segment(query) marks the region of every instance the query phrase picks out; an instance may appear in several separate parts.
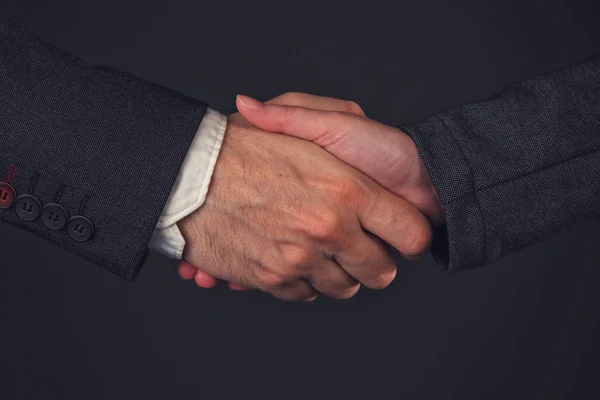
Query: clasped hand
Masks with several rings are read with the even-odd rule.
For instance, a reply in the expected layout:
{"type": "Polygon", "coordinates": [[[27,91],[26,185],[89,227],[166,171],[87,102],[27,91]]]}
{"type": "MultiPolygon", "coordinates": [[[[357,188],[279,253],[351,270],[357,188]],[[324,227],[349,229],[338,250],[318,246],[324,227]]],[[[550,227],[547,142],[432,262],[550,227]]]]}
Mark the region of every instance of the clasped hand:
{"type": "Polygon", "coordinates": [[[394,246],[405,258],[414,259],[426,254],[431,240],[431,225],[443,224],[443,210],[414,142],[401,131],[366,118],[361,108],[354,102],[289,92],[264,104],[245,96],[237,96],[237,106],[240,113],[230,116],[221,152],[215,168],[205,204],[178,224],[187,244],[179,272],[184,279],[195,279],[200,287],[212,287],[221,279],[229,282],[232,289],[259,289],[285,300],[312,301],[320,294],[342,299],[353,297],[362,285],[376,289],[386,288],[396,276],[396,266],[387,244],[394,246]]]}

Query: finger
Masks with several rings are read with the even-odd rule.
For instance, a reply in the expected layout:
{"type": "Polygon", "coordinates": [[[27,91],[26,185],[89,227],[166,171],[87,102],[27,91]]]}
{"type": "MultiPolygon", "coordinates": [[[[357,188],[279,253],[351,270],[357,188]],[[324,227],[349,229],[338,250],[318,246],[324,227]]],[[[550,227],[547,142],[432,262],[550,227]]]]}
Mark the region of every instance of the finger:
{"type": "Polygon", "coordinates": [[[187,280],[195,279],[198,286],[205,288],[212,288],[218,284],[218,280],[207,273],[197,268],[186,260],[181,260],[178,270],[179,275],[182,279],[187,280]]]}
{"type": "Polygon", "coordinates": [[[397,269],[395,262],[390,253],[388,246],[377,237],[365,231],[359,227],[359,233],[355,234],[349,236],[350,241],[343,244],[343,250],[336,252],[335,257],[340,266],[349,274],[367,287],[373,289],[382,289],[388,286],[395,278],[397,269]]]}
{"type": "MultiPolygon", "coordinates": [[[[182,259],[179,266],[178,272],[181,278],[185,280],[189,280],[193,279],[197,276],[196,282],[200,282],[199,286],[205,288],[209,288],[213,287],[218,284],[218,280],[205,272],[198,269],[188,262],[182,259]]],[[[228,285],[231,290],[240,291],[251,290],[235,283],[229,283],[228,285]]]]}
{"type": "Polygon", "coordinates": [[[335,260],[327,259],[323,259],[323,262],[313,266],[312,265],[311,274],[305,278],[310,283],[314,289],[323,294],[336,299],[348,299],[354,296],[358,291],[360,287],[360,283],[347,273],[335,260]]]}
{"type": "Polygon", "coordinates": [[[198,269],[191,264],[187,261],[183,260],[181,260],[178,269],[178,273],[182,279],[186,280],[190,280],[193,279],[198,269]]]}
{"type": "Polygon", "coordinates": [[[310,94],[293,92],[295,93],[286,93],[265,102],[266,104],[270,104],[290,106],[295,106],[324,111],[329,111],[348,112],[365,118],[365,114],[362,109],[356,102],[328,97],[314,95],[310,94]]]}
{"type": "Polygon", "coordinates": [[[274,296],[280,299],[288,301],[303,301],[307,302],[312,301],[317,298],[318,294],[312,286],[306,280],[296,280],[296,281],[279,285],[270,289],[266,290],[274,296]]]}
{"type": "Polygon", "coordinates": [[[211,288],[217,285],[218,284],[218,280],[205,272],[199,269],[198,269],[194,277],[194,279],[196,283],[199,287],[206,288],[211,288]]]}
{"type": "Polygon", "coordinates": [[[363,201],[358,202],[357,213],[360,222],[364,229],[374,234],[397,249],[405,258],[414,259],[423,255],[428,249],[431,243],[432,234],[430,225],[426,218],[412,205],[405,200],[381,188],[377,187],[370,190],[363,201]]]}

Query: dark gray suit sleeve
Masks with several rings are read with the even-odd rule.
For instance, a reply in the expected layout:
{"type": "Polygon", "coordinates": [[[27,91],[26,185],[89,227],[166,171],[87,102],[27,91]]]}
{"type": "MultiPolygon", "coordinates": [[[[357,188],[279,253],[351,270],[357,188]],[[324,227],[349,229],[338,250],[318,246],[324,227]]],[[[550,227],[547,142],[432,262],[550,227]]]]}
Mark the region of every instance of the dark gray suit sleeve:
{"type": "Polygon", "coordinates": [[[482,265],[579,223],[600,218],[600,57],[596,56],[577,65],[535,78],[506,90],[489,100],[452,109],[415,124],[400,127],[415,140],[446,211],[446,225],[436,233],[432,253],[448,272],[482,265]]]}
{"type": "Polygon", "coordinates": [[[29,31],[0,18],[0,185],[0,220],[39,235],[54,244],[94,262],[129,280],[135,277],[146,255],[148,243],[206,109],[206,104],[114,69],[95,68],[67,53],[44,43],[29,31]],[[56,206],[50,212],[38,214],[34,200],[19,202],[23,195],[34,196],[41,210],[53,203],[62,206],[66,212],[64,216],[56,206]],[[80,216],[92,222],[94,234],[83,242],[91,231],[80,216]],[[10,205],[10,185],[16,193],[14,204],[10,205]],[[63,225],[63,217],[67,220],[77,217],[74,224],[63,225]]]}

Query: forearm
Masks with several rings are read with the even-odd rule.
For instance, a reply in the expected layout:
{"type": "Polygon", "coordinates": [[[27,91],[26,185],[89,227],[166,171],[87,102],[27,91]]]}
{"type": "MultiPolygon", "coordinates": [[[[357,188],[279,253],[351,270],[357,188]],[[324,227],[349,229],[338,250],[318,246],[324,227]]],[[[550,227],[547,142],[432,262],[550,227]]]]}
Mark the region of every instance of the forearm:
{"type": "Polygon", "coordinates": [[[416,142],[446,212],[446,229],[437,236],[433,253],[449,271],[483,265],[524,246],[531,244],[582,221],[600,217],[600,95],[600,59],[596,57],[577,65],[530,80],[506,90],[489,100],[449,110],[419,123],[402,127],[416,142]]]}
{"type": "Polygon", "coordinates": [[[16,211],[16,201],[8,208],[0,209],[0,220],[28,230],[67,250],[100,264],[127,279],[133,279],[145,256],[148,244],[206,109],[205,104],[119,71],[94,68],[69,54],[44,43],[26,30],[4,20],[0,20],[0,172],[9,175],[17,197],[26,194],[38,199],[41,210],[38,217],[30,221],[23,219],[16,211]],[[77,232],[69,232],[67,223],[54,231],[43,219],[43,207],[55,202],[64,208],[66,221],[75,216],[83,216],[93,224],[93,236],[84,241],[73,240],[77,232]]]}

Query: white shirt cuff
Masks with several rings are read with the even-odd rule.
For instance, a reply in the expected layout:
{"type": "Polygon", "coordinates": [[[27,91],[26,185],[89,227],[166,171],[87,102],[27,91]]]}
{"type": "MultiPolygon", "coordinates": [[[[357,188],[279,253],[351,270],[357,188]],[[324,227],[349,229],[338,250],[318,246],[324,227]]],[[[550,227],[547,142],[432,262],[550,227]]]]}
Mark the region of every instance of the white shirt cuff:
{"type": "Polygon", "coordinates": [[[211,179],[223,140],[227,124],[227,117],[212,109],[208,109],[191,144],[181,169],[148,247],[168,257],[181,259],[185,245],[185,241],[176,223],[198,209],[205,201],[211,179]]]}

